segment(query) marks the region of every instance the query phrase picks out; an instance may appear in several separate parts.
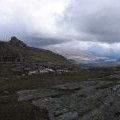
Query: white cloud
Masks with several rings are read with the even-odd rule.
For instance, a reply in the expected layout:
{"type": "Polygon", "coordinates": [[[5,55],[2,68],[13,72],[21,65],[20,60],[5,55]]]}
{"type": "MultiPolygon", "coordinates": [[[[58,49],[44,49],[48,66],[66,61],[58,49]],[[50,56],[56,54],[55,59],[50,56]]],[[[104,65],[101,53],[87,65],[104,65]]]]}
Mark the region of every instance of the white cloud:
{"type": "Polygon", "coordinates": [[[115,43],[111,44],[103,42],[96,42],[86,41],[82,41],[74,40],[76,41],[72,41],[64,43],[52,45],[45,46],[44,48],[47,49],[54,51],[63,55],[66,55],[66,51],[67,51],[69,55],[70,53],[70,52],[75,54],[78,53],[76,54],[81,53],[79,54],[86,53],[91,54],[101,57],[117,58],[120,58],[120,41],[119,43],[115,43]]]}
{"type": "Polygon", "coordinates": [[[16,0],[0,0],[0,31],[4,32],[6,35],[9,31],[9,34],[25,34],[36,36],[44,35],[51,36],[49,35],[55,36],[57,31],[58,31],[57,25],[56,23],[59,18],[63,16],[64,11],[69,3],[69,0],[59,0],[61,1],[55,0],[16,0]]]}

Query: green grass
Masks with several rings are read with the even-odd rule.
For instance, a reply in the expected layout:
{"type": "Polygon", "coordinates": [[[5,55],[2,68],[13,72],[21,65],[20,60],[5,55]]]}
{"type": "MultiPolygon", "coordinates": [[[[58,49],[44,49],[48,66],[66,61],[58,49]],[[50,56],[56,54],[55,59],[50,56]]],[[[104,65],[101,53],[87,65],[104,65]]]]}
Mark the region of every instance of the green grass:
{"type": "Polygon", "coordinates": [[[113,80],[116,81],[120,80],[119,78],[112,78],[108,77],[109,75],[113,73],[113,71],[112,70],[107,68],[108,69],[103,69],[99,68],[101,69],[93,69],[81,71],[73,73],[57,74],[51,74],[35,75],[29,75],[31,76],[25,75],[27,76],[22,77],[22,75],[7,75],[1,78],[0,81],[0,93],[3,93],[7,91],[11,93],[13,93],[17,91],[17,90],[26,89],[32,89],[40,87],[51,87],[58,84],[63,84],[63,83],[79,81],[88,80],[104,80],[109,81],[113,80]],[[4,77],[6,78],[8,79],[4,79],[4,77]]]}

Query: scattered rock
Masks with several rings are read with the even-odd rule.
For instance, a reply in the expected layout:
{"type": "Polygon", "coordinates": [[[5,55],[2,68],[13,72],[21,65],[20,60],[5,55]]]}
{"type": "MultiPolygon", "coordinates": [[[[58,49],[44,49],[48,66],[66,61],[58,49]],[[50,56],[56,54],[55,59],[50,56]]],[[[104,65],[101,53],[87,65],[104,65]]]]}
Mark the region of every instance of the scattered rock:
{"type": "Polygon", "coordinates": [[[118,96],[120,96],[120,85],[119,84],[113,87],[113,89],[114,93],[118,96]]]}
{"type": "Polygon", "coordinates": [[[69,113],[64,113],[64,114],[57,117],[56,120],[78,120],[78,113],[76,112],[67,112],[69,113]]]}

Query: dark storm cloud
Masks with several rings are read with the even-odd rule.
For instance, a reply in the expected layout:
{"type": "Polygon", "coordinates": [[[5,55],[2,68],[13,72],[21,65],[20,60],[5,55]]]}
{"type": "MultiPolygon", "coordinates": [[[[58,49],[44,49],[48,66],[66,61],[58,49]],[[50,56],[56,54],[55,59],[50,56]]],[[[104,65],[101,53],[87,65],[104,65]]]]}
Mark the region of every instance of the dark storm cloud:
{"type": "MultiPolygon", "coordinates": [[[[42,38],[38,37],[31,37],[33,36],[29,37],[31,36],[27,37],[24,36],[23,38],[20,38],[24,40],[24,43],[25,41],[28,45],[36,47],[41,47],[49,45],[60,44],[63,42],[59,39],[52,38],[48,38],[42,37],[44,38],[40,37],[42,38]],[[33,41],[34,41],[34,42],[33,43],[33,41]]],[[[65,42],[65,41],[64,40],[64,42],[65,42]]]]}
{"type": "Polygon", "coordinates": [[[112,9],[108,8],[110,9],[103,9],[99,11],[99,12],[92,15],[86,20],[89,20],[85,22],[86,26],[85,24],[85,32],[87,32],[91,34],[96,36],[99,41],[108,42],[120,42],[120,17],[118,12],[120,9],[120,8],[112,9]]]}
{"type": "Polygon", "coordinates": [[[93,41],[106,42],[110,43],[115,42],[120,42],[120,12],[119,14],[120,8],[120,1],[116,0],[76,0],[78,1],[73,1],[66,11],[63,21],[63,23],[67,24],[69,27],[69,29],[73,29],[80,35],[76,36],[76,39],[80,40],[93,41]]]}

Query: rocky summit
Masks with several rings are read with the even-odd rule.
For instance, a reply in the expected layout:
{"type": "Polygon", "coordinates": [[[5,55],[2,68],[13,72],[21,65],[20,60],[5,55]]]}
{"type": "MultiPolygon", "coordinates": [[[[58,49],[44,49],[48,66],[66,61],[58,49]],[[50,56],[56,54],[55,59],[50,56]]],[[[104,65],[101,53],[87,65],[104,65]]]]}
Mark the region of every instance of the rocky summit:
{"type": "Polygon", "coordinates": [[[26,44],[17,38],[16,37],[12,37],[10,41],[6,42],[0,41],[0,62],[23,62],[27,61],[32,62],[50,62],[62,64],[66,63],[67,61],[63,56],[56,54],[48,50],[40,49],[27,46],[26,44]]]}

